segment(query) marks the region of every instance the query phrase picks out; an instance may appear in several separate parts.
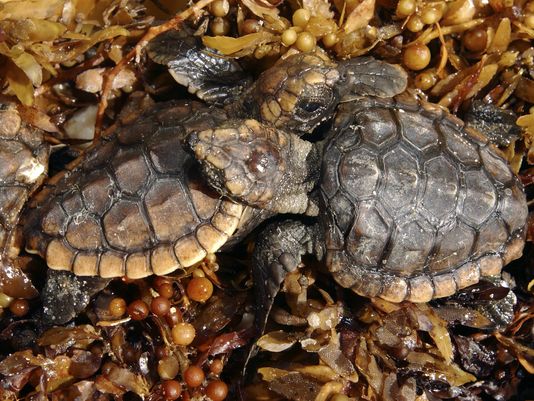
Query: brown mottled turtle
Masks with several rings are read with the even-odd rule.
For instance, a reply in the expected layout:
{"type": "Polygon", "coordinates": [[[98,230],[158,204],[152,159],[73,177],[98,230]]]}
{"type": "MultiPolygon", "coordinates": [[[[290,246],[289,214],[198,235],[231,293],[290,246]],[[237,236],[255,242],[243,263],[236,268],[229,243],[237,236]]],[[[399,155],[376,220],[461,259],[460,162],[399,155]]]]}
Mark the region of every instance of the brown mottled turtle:
{"type": "Polygon", "coordinates": [[[196,102],[184,102],[176,104],[151,105],[141,116],[125,113],[114,133],[99,142],[64,170],[49,180],[45,188],[31,200],[25,224],[26,249],[45,258],[49,268],[60,270],[72,270],[76,275],[109,277],[126,276],[137,279],[152,274],[167,274],[180,267],[188,267],[202,259],[207,253],[216,251],[235,230],[244,214],[245,206],[221,198],[201,183],[191,165],[191,158],[184,152],[181,142],[186,131],[183,127],[212,127],[225,119],[224,113],[211,110],[196,102]]]}
{"type": "MultiPolygon", "coordinates": [[[[326,254],[326,263],[338,284],[366,297],[378,297],[395,302],[405,301],[422,302],[451,295],[460,289],[477,283],[481,276],[499,275],[503,265],[521,256],[524,240],[527,206],[521,184],[497,149],[477,132],[465,127],[462,122],[437,106],[403,97],[385,99],[372,96],[353,96],[361,90],[352,89],[349,94],[341,97],[332,127],[325,140],[318,143],[307,142],[288,132],[273,128],[254,120],[233,120],[218,129],[192,133],[188,141],[210,184],[222,194],[238,202],[275,211],[285,208],[287,204],[308,204],[311,195],[294,189],[294,178],[320,176],[316,183],[319,194],[319,220],[311,226],[300,221],[285,221],[271,225],[260,237],[256,246],[256,277],[260,314],[266,314],[286,272],[295,270],[304,253],[326,254]],[[262,163],[249,163],[261,154],[262,163]]],[[[340,63],[339,81],[330,87],[346,86],[345,65],[340,63]]],[[[400,70],[388,70],[388,74],[398,71],[396,79],[401,83],[405,77],[400,70]]],[[[324,107],[322,101],[332,96],[315,99],[318,108],[324,107]]],[[[383,81],[375,80],[376,91],[383,87],[383,81]]],[[[382,72],[373,70],[379,77],[382,72]]]]}
{"type": "MultiPolygon", "coordinates": [[[[146,112],[125,113],[111,134],[106,136],[63,171],[49,180],[44,190],[32,199],[25,221],[26,251],[41,255],[52,269],[73,271],[76,275],[110,277],[124,276],[139,278],[152,274],[165,275],[181,267],[188,267],[199,261],[208,253],[216,252],[239,227],[241,234],[272,212],[249,207],[220,196],[201,180],[192,157],[184,151],[181,142],[190,130],[201,131],[218,127],[229,117],[253,117],[278,127],[287,126],[297,130],[310,130],[330,115],[341,94],[330,85],[339,80],[339,71],[326,63],[316,64],[317,57],[300,55],[288,59],[260,76],[257,82],[236,101],[223,108],[209,107],[197,102],[181,102],[158,104],[148,107],[146,112]],[[324,95],[329,95],[329,101],[325,102],[324,95]]],[[[291,181],[291,192],[309,193],[316,179],[314,171],[313,177],[299,176],[291,181]]],[[[286,204],[276,212],[317,213],[315,204],[286,204]]],[[[347,63],[347,77],[362,83],[366,74],[360,74],[361,63],[347,63]]],[[[249,166],[259,171],[263,168],[264,156],[261,150],[249,160],[249,166]]],[[[392,69],[386,64],[375,61],[376,68],[392,69]]]]}

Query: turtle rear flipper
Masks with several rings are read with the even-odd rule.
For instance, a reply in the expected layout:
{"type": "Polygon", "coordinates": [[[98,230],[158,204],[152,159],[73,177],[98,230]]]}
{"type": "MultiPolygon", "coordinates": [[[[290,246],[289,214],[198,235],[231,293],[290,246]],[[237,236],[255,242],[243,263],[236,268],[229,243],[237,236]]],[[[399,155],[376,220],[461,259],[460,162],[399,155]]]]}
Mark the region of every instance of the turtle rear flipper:
{"type": "Polygon", "coordinates": [[[167,66],[172,77],[180,84],[186,87],[191,94],[195,94],[198,98],[209,103],[220,105],[229,103],[237,98],[251,83],[251,77],[245,73],[239,63],[233,59],[227,58],[219,54],[214,50],[204,47],[199,36],[194,36],[186,29],[168,31],[158,36],[147,45],[147,53],[150,59],[159,64],[167,66]]]}
{"type": "Polygon", "coordinates": [[[94,295],[106,287],[110,280],[99,277],[81,277],[77,276],[71,272],[48,269],[45,284],[41,294],[43,305],[43,323],[52,325],[63,324],[75,318],[81,312],[85,309],[94,295]]]}
{"type": "Polygon", "coordinates": [[[368,57],[362,57],[341,62],[338,67],[341,76],[338,85],[341,97],[340,102],[347,102],[363,96],[373,96],[385,98],[392,97],[401,93],[407,88],[407,74],[402,67],[368,57]]]}

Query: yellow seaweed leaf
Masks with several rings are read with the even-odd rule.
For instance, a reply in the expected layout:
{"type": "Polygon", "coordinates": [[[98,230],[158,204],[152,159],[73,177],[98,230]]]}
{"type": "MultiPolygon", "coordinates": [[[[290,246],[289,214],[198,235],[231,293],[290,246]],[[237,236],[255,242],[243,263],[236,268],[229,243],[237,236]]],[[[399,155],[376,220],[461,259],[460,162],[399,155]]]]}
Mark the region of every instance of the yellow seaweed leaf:
{"type": "Polygon", "coordinates": [[[332,19],[328,19],[321,17],[312,16],[306,26],[306,31],[310,32],[317,38],[322,37],[330,33],[336,32],[338,28],[336,23],[332,19]]]}
{"type": "Polygon", "coordinates": [[[97,31],[85,39],[81,40],[64,42],[51,46],[41,43],[36,43],[30,46],[30,49],[38,55],[47,59],[52,63],[60,63],[75,59],[75,58],[84,53],[96,44],[119,36],[129,36],[130,34],[126,28],[118,26],[110,26],[110,27],[97,31]]]}
{"type": "Polygon", "coordinates": [[[52,41],[58,38],[66,31],[67,27],[60,23],[45,20],[41,20],[34,18],[27,18],[20,20],[6,20],[0,21],[0,27],[5,33],[10,41],[14,43],[27,42],[31,42],[52,41]]]}
{"type": "Polygon", "coordinates": [[[332,395],[341,393],[344,384],[338,381],[331,381],[326,383],[321,387],[321,388],[314,401],[325,401],[329,399],[333,399],[332,395]]]}
{"type": "Polygon", "coordinates": [[[279,12],[278,8],[274,6],[267,2],[263,2],[261,5],[259,1],[249,0],[241,0],[244,6],[248,8],[251,12],[259,17],[264,18],[268,16],[274,19],[279,19],[279,12]]]}
{"type": "Polygon", "coordinates": [[[34,88],[31,81],[25,73],[14,63],[10,60],[7,60],[6,65],[6,70],[5,77],[8,84],[8,89],[20,100],[23,105],[29,106],[33,104],[34,94],[33,96],[34,88]]]}
{"type": "Polygon", "coordinates": [[[509,338],[498,332],[495,332],[495,337],[499,342],[507,347],[517,356],[518,360],[521,364],[530,374],[534,374],[534,349],[531,348],[520,343],[513,338],[509,338]]]}
{"type": "Polygon", "coordinates": [[[405,359],[410,365],[410,369],[415,370],[424,370],[445,378],[447,382],[454,386],[460,386],[467,383],[476,381],[476,377],[469,373],[462,370],[459,366],[454,363],[445,363],[440,360],[429,353],[423,352],[410,352],[405,359]]]}
{"type": "Polygon", "coordinates": [[[41,85],[43,76],[41,67],[34,57],[30,54],[24,52],[19,56],[11,60],[26,74],[26,75],[31,81],[34,86],[37,87],[41,85]]]}
{"type": "Polygon", "coordinates": [[[500,22],[495,34],[494,38],[487,52],[488,54],[493,53],[501,53],[505,51],[510,43],[511,39],[511,23],[509,18],[503,18],[500,22]]]}
{"type": "Polygon", "coordinates": [[[264,43],[272,41],[276,38],[274,35],[267,32],[260,31],[260,32],[248,34],[237,38],[225,36],[214,36],[216,37],[204,36],[202,39],[204,44],[208,47],[216,50],[225,55],[231,55],[247,48],[254,47],[264,43]]]}
{"type": "Polygon", "coordinates": [[[65,0],[17,0],[0,4],[0,20],[8,19],[19,20],[27,18],[48,19],[58,19],[62,13],[65,0]]]}
{"type": "Polygon", "coordinates": [[[470,90],[466,97],[468,99],[474,96],[482,89],[488,85],[498,71],[498,64],[490,64],[484,66],[481,71],[479,75],[475,84],[470,90]]]}
{"type": "Polygon", "coordinates": [[[265,334],[261,338],[257,340],[257,346],[264,350],[272,352],[280,352],[285,350],[293,346],[297,341],[299,336],[291,333],[287,333],[283,331],[279,330],[265,334]]]}
{"type": "Polygon", "coordinates": [[[519,117],[516,122],[516,124],[523,128],[526,128],[532,126],[534,127],[534,113],[530,113],[532,114],[527,114],[519,117]]]}
{"type": "MultiPolygon", "coordinates": [[[[451,363],[454,355],[451,338],[447,329],[447,325],[446,321],[442,319],[430,308],[424,304],[417,304],[419,309],[424,312],[424,317],[428,318],[431,325],[429,332],[437,347],[446,363],[451,363]]],[[[423,316],[419,316],[420,320],[423,316]]]]}
{"type": "Polygon", "coordinates": [[[268,382],[272,381],[279,378],[291,373],[290,371],[285,370],[276,368],[268,367],[258,368],[258,372],[262,377],[262,379],[268,382]]]}
{"type": "Polygon", "coordinates": [[[23,71],[32,82],[34,86],[39,86],[42,82],[42,68],[36,60],[31,54],[25,52],[21,46],[14,46],[11,48],[8,47],[6,43],[0,43],[0,54],[1,54],[9,58],[19,69],[23,71]]]}
{"type": "Polygon", "coordinates": [[[359,29],[367,26],[374,14],[375,4],[375,0],[362,0],[348,15],[344,24],[343,23],[343,28],[346,33],[350,33],[359,29]]]}
{"type": "Polygon", "coordinates": [[[323,383],[325,383],[339,379],[339,375],[331,368],[329,366],[321,365],[310,365],[306,366],[300,367],[295,368],[295,371],[299,372],[305,375],[313,378],[323,383]]]}
{"type": "Polygon", "coordinates": [[[445,25],[452,25],[461,24],[472,20],[476,12],[476,8],[473,0],[457,0],[449,4],[447,10],[443,18],[442,23],[445,25]]]}

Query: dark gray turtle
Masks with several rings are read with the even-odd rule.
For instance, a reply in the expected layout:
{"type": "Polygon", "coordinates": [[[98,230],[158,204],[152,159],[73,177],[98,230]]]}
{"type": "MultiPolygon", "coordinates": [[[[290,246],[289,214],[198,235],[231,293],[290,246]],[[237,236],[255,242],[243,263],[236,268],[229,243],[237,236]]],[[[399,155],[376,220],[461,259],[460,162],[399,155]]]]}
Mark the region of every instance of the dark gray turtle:
{"type": "Polygon", "coordinates": [[[524,228],[528,212],[524,193],[519,181],[509,168],[500,152],[477,132],[464,127],[463,123],[437,106],[400,99],[386,101],[371,98],[341,105],[335,122],[333,134],[324,150],[321,196],[328,209],[326,221],[333,229],[326,231],[327,262],[337,282],[365,296],[378,296],[394,302],[405,300],[421,302],[454,294],[457,290],[477,283],[481,276],[498,276],[503,265],[521,256],[524,243],[524,228]],[[345,218],[352,215],[354,220],[345,218]]]}
{"type": "MultiPolygon", "coordinates": [[[[319,220],[311,226],[299,221],[286,221],[272,225],[259,237],[256,249],[256,283],[262,302],[260,314],[266,313],[286,272],[296,268],[303,254],[312,253],[326,257],[326,264],[339,284],[367,297],[378,297],[395,302],[405,301],[424,302],[453,294],[459,289],[475,284],[483,276],[499,275],[503,265],[520,256],[523,248],[527,207],[521,184],[511,171],[499,151],[477,132],[464,126],[462,122],[437,106],[405,97],[385,98],[370,96],[385,88],[385,92],[393,92],[375,69],[375,80],[369,81],[371,88],[348,88],[344,72],[350,64],[372,62],[366,59],[339,63],[340,78],[332,88],[342,95],[331,130],[324,141],[315,144],[301,140],[296,135],[250,120],[233,120],[218,129],[194,133],[188,141],[211,185],[221,193],[239,202],[274,211],[303,209],[313,198],[294,183],[304,177],[313,177],[322,172],[316,186],[319,193],[319,220]]],[[[405,75],[398,70],[388,69],[387,74],[397,73],[396,82],[405,82],[405,75]]],[[[332,98],[325,94],[318,102],[332,98]]]]}

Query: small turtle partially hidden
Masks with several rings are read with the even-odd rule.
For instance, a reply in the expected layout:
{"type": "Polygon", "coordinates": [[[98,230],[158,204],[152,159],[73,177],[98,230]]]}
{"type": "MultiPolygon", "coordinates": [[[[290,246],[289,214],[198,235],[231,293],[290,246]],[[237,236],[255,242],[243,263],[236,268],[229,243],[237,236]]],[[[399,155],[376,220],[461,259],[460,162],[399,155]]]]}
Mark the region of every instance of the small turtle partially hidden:
{"type": "Polygon", "coordinates": [[[0,103],[0,266],[0,291],[12,297],[31,298],[38,294],[28,278],[18,269],[13,260],[18,254],[17,227],[20,213],[26,201],[41,184],[45,178],[48,167],[49,146],[45,143],[42,133],[22,122],[20,115],[12,103],[0,103]]]}
{"type": "MultiPolygon", "coordinates": [[[[306,142],[295,135],[252,120],[233,120],[218,129],[196,132],[189,137],[189,143],[209,182],[223,195],[252,206],[277,211],[287,209],[289,205],[306,204],[311,197],[293,184],[295,177],[313,177],[322,171],[316,186],[319,193],[319,220],[310,226],[300,221],[285,221],[273,224],[259,237],[255,253],[256,267],[255,280],[261,303],[259,315],[264,317],[286,273],[295,270],[304,253],[315,253],[320,257],[326,254],[326,264],[339,284],[363,296],[378,297],[395,302],[405,301],[422,302],[451,295],[459,289],[478,283],[480,276],[498,275],[504,265],[522,254],[528,205],[521,184],[497,149],[476,131],[466,128],[462,122],[437,106],[405,97],[382,99],[372,95],[384,89],[380,71],[372,70],[377,78],[369,87],[354,89],[341,98],[332,127],[324,141],[317,143],[306,142]],[[259,159],[257,142],[269,144],[262,147],[259,159]]],[[[336,86],[346,86],[347,65],[351,62],[365,64],[365,59],[341,63],[333,68],[341,72],[333,91],[340,91],[336,86]]],[[[403,71],[390,69],[387,74],[397,71],[396,81],[405,82],[403,71]]],[[[321,100],[331,96],[314,99],[317,108],[322,108],[321,100]]]]}

